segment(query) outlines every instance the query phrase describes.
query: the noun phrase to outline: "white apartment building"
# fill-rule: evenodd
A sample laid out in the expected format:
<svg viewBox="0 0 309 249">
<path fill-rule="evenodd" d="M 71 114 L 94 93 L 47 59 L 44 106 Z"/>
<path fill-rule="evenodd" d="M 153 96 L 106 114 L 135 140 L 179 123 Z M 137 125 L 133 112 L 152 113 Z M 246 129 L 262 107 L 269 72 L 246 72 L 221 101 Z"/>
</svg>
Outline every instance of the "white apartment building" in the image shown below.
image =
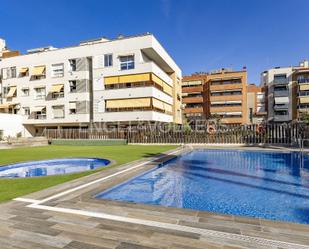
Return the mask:
<svg viewBox="0 0 309 249">
<path fill-rule="evenodd" d="M 144 122 L 170 122 L 181 123 L 181 70 L 152 34 L 147 33 L 139 36 L 125 37 L 121 36 L 113 40 L 104 38 L 82 42 L 77 46 L 62 48 L 47 47 L 29 50 L 27 54 L 0 59 L 0 64 L 2 84 L 2 103 L 0 103 L 0 112 L 19 114 L 23 115 L 23 124 L 32 135 L 39 135 L 47 128 L 69 128 L 82 126 L 87 127 L 93 124 L 123 125 Z"/>
<path fill-rule="evenodd" d="M 298 66 L 283 67 L 279 67 L 263 72 L 261 76 L 261 85 L 265 88 L 268 116 L 267 121 L 272 122 L 290 122 L 299 118 L 301 112 L 309 112 L 309 89 L 309 64 L 307 60 L 300 62 Z"/>
<path fill-rule="evenodd" d="M 269 70 L 262 73 L 261 78 L 261 84 L 266 88 L 267 108 L 268 112 L 267 117 L 267 122 L 289 122 L 293 120 L 293 81 L 292 77 L 293 73 L 293 67 L 288 67 L 282 68 L 278 67 Z"/>
</svg>

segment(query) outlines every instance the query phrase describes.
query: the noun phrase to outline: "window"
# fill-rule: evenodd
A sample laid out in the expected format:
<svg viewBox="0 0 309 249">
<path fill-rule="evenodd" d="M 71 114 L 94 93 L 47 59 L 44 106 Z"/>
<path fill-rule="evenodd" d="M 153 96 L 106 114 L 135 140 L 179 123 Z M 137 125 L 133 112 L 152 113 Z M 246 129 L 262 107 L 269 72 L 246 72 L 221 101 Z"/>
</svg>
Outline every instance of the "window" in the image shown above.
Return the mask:
<svg viewBox="0 0 309 249">
<path fill-rule="evenodd" d="M 16 77 L 16 67 L 8 67 L 10 68 L 6 68 L 2 69 L 2 73 L 3 79 L 17 78 Z"/>
<path fill-rule="evenodd" d="M 113 55 L 111 54 L 105 54 L 104 57 L 104 67 L 111 67 L 113 64 Z"/>
<path fill-rule="evenodd" d="M 76 102 L 69 102 L 69 114 L 76 114 Z"/>
<path fill-rule="evenodd" d="M 58 63 L 60 64 L 54 64 L 50 67 L 52 67 L 51 73 L 53 74 L 50 76 L 55 78 L 58 77 L 63 77 L 64 75 L 64 64 L 62 63 Z"/>
<path fill-rule="evenodd" d="M 9 87 L 3 87 L 3 97 L 6 97 L 9 91 Z"/>
<path fill-rule="evenodd" d="M 70 88 L 70 92 L 73 93 L 75 93 L 77 90 L 77 81 L 75 80 L 73 81 L 69 81 Z"/>
<path fill-rule="evenodd" d="M 277 80 L 281 80 L 282 79 L 283 80 L 287 78 L 287 75 L 285 74 L 276 74 L 275 76 L 274 74 L 274 79 Z"/>
<path fill-rule="evenodd" d="M 45 99 L 46 95 L 46 91 L 45 87 L 43 88 L 37 88 L 35 89 L 36 93 L 36 98 L 37 100 L 41 99 Z"/>
<path fill-rule="evenodd" d="M 282 116 L 288 115 L 288 111 L 275 111 L 275 115 Z"/>
<path fill-rule="evenodd" d="M 63 118 L 65 117 L 64 112 L 64 106 L 62 105 L 60 106 L 55 106 L 51 107 L 53 108 L 53 115 L 54 119 L 58 119 Z"/>
<path fill-rule="evenodd" d="M 76 59 L 70 59 L 69 61 L 70 71 L 76 71 L 77 67 L 77 63 Z"/>
<path fill-rule="evenodd" d="M 120 68 L 121 70 L 125 70 L 134 69 L 135 68 L 134 55 L 131 55 L 127 56 L 120 56 Z"/>
<path fill-rule="evenodd" d="M 28 107 L 23 107 L 24 115 L 26 116 L 30 116 L 30 108 Z"/>
<path fill-rule="evenodd" d="M 22 96 L 25 96 L 23 97 L 28 96 L 29 96 L 30 91 L 29 88 L 22 88 L 21 92 L 22 90 Z"/>
</svg>

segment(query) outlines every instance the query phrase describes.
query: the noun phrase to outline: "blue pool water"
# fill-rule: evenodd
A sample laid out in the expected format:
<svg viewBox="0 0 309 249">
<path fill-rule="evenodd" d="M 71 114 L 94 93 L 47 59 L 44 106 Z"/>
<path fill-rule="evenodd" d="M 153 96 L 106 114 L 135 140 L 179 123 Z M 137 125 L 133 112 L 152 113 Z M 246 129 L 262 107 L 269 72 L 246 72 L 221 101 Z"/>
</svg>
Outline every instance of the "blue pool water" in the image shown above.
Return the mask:
<svg viewBox="0 0 309 249">
<path fill-rule="evenodd" d="M 89 158 L 70 158 L 68 159 L 58 159 L 39 161 L 28 162 L 8 165 L 0 167 L 0 178 L 17 178 L 26 177 L 43 176 L 65 174 L 70 173 L 83 172 L 81 171 L 91 170 L 108 165 L 110 161 L 105 159 Z"/>
<path fill-rule="evenodd" d="M 301 156 L 298 152 L 286 153 L 230 150 L 196 150 L 170 161 L 166 164 L 155 168 L 122 184 L 98 194 L 97 198 L 108 199 L 174 207 L 185 208 L 229 214 L 264 218 L 292 222 L 309 224 L 309 157 L 305 156 L 302 164 L 300 160 Z"/>
</svg>

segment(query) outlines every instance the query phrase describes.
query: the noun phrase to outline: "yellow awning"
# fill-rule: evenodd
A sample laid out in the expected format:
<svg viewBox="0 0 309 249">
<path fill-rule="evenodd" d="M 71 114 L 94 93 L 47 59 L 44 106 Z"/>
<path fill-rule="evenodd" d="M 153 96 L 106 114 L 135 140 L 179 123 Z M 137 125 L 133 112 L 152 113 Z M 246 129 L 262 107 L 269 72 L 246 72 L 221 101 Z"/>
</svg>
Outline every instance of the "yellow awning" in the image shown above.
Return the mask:
<svg viewBox="0 0 309 249">
<path fill-rule="evenodd" d="M 143 73 L 145 74 L 128 75 L 119 76 L 119 83 L 130 83 L 139 82 L 150 81 L 150 74 L 148 73 Z"/>
<path fill-rule="evenodd" d="M 40 112 L 47 107 L 43 106 L 37 106 L 39 107 L 35 107 L 31 109 L 31 112 Z"/>
<path fill-rule="evenodd" d="M 37 66 L 33 68 L 32 73 L 33 76 L 39 76 L 44 74 L 45 70 L 45 66 Z"/>
<path fill-rule="evenodd" d="M 0 109 L 7 109 L 14 106 L 19 105 L 16 103 L 6 103 L 4 104 L 0 104 Z"/>
<path fill-rule="evenodd" d="M 309 90 L 309 84 L 305 84 L 307 85 L 300 85 L 300 90 Z"/>
<path fill-rule="evenodd" d="M 132 83 L 137 82 L 150 81 L 150 73 L 143 73 L 143 74 L 125 75 L 117 76 L 105 77 L 104 80 L 104 84 L 106 85 L 124 83 Z"/>
<path fill-rule="evenodd" d="M 27 73 L 29 69 L 27 68 L 29 67 L 23 67 L 25 68 L 21 68 L 20 71 L 21 74 Z"/>
<path fill-rule="evenodd" d="M 164 81 L 154 74 L 152 74 L 152 81 L 156 83 L 162 87 L 163 87 Z"/>
<path fill-rule="evenodd" d="M 173 94 L 172 87 L 166 83 L 164 81 L 163 87 L 163 91 L 172 96 Z"/>
<path fill-rule="evenodd" d="M 17 87 L 16 86 L 12 86 L 11 88 L 10 86 L 10 89 L 6 97 L 7 98 L 12 98 L 15 94 L 17 90 Z"/>
<path fill-rule="evenodd" d="M 39 86 L 34 86 L 34 89 L 43 88 L 45 88 L 45 85 L 37 85 Z"/>
<path fill-rule="evenodd" d="M 157 108 L 161 110 L 165 110 L 164 107 L 164 102 L 161 101 L 157 99 L 153 98 L 152 101 L 153 107 Z"/>
<path fill-rule="evenodd" d="M 309 103 L 309 97 L 300 97 L 299 99 L 300 103 Z"/>
<path fill-rule="evenodd" d="M 49 91 L 49 93 L 57 93 L 61 92 L 62 88 L 63 90 L 64 84 L 56 84 L 58 85 L 53 85 L 52 87 Z"/>
<path fill-rule="evenodd" d="M 172 106 L 166 103 L 164 103 L 164 110 L 167 112 L 172 113 Z"/>
<path fill-rule="evenodd" d="M 10 106 L 10 104 L 0 104 L 0 109 L 8 109 Z"/>
<path fill-rule="evenodd" d="M 106 108 L 126 108 L 143 107 L 150 107 L 151 101 L 151 99 L 149 98 L 139 98 L 137 99 L 126 99 L 108 100 L 106 102 Z"/>
</svg>

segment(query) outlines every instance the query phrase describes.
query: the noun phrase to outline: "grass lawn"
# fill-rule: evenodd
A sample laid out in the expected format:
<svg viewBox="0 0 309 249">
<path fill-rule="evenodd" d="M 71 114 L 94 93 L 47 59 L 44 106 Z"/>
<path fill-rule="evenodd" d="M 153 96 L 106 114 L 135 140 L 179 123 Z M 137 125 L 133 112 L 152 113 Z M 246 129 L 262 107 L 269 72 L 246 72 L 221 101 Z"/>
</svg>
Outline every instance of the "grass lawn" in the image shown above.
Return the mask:
<svg viewBox="0 0 309 249">
<path fill-rule="evenodd" d="M 54 158 L 79 157 L 93 157 L 104 158 L 117 161 L 113 166 L 119 165 L 145 157 L 148 157 L 177 147 L 175 146 L 156 146 L 130 145 L 108 146 L 73 146 L 51 145 L 52 146 L 37 147 L 21 148 L 4 150 L 0 150 L 0 166 L 6 164 L 25 161 L 49 159 Z M 41 177 L 10 179 L 0 179 L 0 202 L 2 202 L 40 190 L 68 181 L 91 174 L 100 170 L 104 170 L 106 167 L 100 169 L 95 171 L 87 171 L 80 173 L 61 175 Z"/>
</svg>

